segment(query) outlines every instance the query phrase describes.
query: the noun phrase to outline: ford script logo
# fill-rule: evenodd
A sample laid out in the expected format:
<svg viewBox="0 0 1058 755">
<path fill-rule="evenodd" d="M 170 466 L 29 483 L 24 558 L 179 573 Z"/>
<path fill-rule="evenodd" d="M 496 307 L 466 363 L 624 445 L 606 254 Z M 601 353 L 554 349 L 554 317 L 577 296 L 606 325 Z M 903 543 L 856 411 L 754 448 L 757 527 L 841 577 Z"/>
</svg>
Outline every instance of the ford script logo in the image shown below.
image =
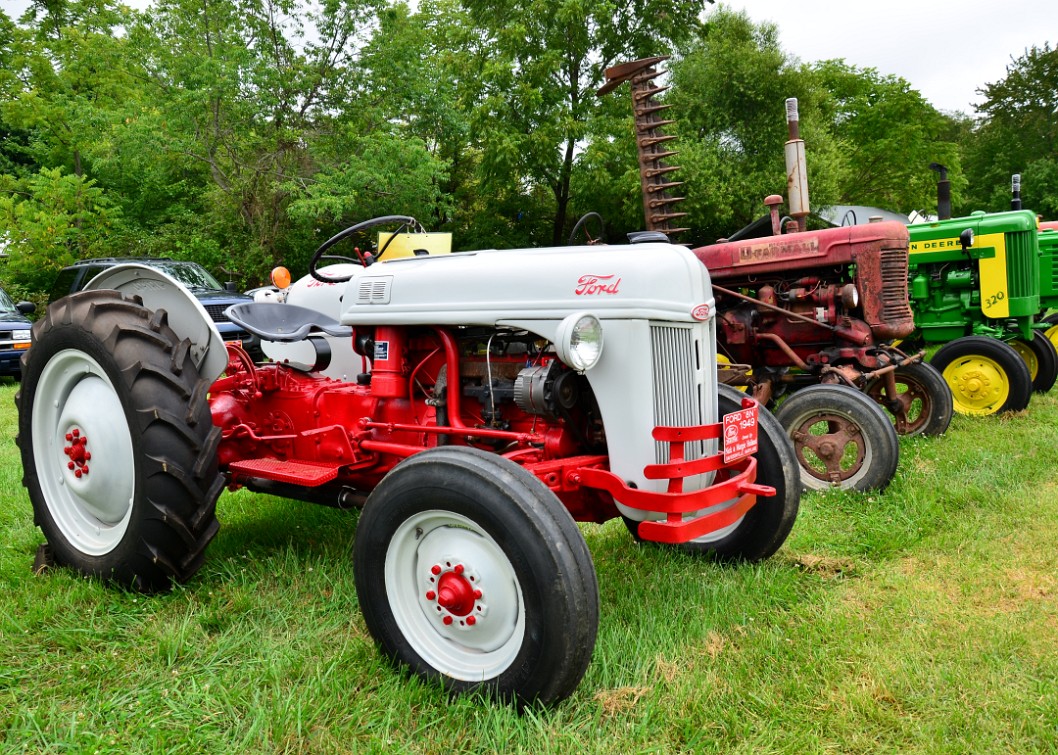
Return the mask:
<svg viewBox="0 0 1058 755">
<path fill-rule="evenodd" d="M 708 319 L 710 315 L 710 308 L 708 304 L 700 304 L 691 310 L 691 315 L 695 320 L 704 321 Z"/>
<path fill-rule="evenodd" d="M 578 285 L 574 292 L 577 295 L 619 294 L 618 288 L 621 282 L 621 277 L 614 280 L 615 276 L 611 275 L 583 275 L 578 280 Z"/>
</svg>

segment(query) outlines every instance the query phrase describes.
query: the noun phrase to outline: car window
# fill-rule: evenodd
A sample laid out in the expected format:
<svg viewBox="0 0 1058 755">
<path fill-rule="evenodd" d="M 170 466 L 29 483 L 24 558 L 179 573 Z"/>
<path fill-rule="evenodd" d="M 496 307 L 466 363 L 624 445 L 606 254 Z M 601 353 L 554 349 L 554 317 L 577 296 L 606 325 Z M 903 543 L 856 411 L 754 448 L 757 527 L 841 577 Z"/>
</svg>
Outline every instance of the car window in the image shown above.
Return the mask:
<svg viewBox="0 0 1058 755">
<path fill-rule="evenodd" d="M 196 263 L 168 262 L 156 266 L 192 290 L 224 290 L 219 282 L 207 271 Z"/>
<path fill-rule="evenodd" d="M 49 301 L 54 301 L 70 294 L 74 284 L 78 271 L 71 268 L 62 270 L 58 273 L 49 296 Z"/>
<path fill-rule="evenodd" d="M 17 311 L 16 306 L 7 294 L 0 288 L 0 312 L 7 313 L 12 313 Z"/>
</svg>

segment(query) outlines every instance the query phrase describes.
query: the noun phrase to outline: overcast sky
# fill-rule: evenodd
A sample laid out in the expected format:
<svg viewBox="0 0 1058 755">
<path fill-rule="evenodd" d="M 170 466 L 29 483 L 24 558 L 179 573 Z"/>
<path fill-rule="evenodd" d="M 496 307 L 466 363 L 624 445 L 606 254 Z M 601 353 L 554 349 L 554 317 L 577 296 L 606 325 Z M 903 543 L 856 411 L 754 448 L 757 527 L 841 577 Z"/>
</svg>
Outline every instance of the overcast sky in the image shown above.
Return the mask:
<svg viewBox="0 0 1058 755">
<path fill-rule="evenodd" d="M 729 8 L 744 10 L 756 22 L 771 21 L 778 27 L 782 49 L 806 62 L 843 57 L 849 64 L 903 77 L 938 109 L 973 114 L 973 105 L 983 100 L 974 90 L 1004 78 L 1012 57 L 1020 57 L 1029 46 L 1058 45 L 1058 0 L 889 0 L 885 2 L 835 2 L 827 0 L 719 0 Z"/>
<path fill-rule="evenodd" d="M 745 10 L 755 22 L 770 21 L 778 25 L 782 49 L 806 62 L 842 57 L 849 64 L 903 77 L 938 109 L 972 114 L 974 104 L 982 100 L 975 90 L 1003 78 L 1012 57 L 1020 57 L 1029 46 L 1058 45 L 1058 0 L 889 0 L 885 2 L 836 2 L 832 0 L 719 0 L 728 7 Z M 0 0 L 0 7 L 16 17 L 28 6 L 28 0 Z M 125 0 L 134 7 L 144 7 L 148 0 Z"/>
</svg>

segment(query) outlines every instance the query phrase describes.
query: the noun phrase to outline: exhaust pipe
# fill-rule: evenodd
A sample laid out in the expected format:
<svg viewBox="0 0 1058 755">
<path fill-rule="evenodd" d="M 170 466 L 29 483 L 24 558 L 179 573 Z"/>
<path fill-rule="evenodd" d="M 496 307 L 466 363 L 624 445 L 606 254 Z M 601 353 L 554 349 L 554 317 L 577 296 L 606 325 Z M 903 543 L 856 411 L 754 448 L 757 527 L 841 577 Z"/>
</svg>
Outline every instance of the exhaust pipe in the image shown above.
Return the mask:
<svg viewBox="0 0 1058 755">
<path fill-rule="evenodd" d="M 786 102 L 786 108 L 789 140 L 785 144 L 785 154 L 787 181 L 787 193 L 790 216 L 797 222 L 798 228 L 802 232 L 806 230 L 806 219 L 810 212 L 805 151 L 805 142 L 800 138 L 799 129 L 798 100 L 790 97 Z"/>
<path fill-rule="evenodd" d="M 1011 210 L 1022 210 L 1021 191 L 1021 178 L 1020 174 L 1012 174 L 1012 191 Z"/>
<path fill-rule="evenodd" d="M 935 162 L 930 164 L 930 169 L 938 173 L 939 177 L 937 184 L 937 199 L 938 219 L 943 220 L 951 218 L 951 190 L 946 167 Z"/>
</svg>

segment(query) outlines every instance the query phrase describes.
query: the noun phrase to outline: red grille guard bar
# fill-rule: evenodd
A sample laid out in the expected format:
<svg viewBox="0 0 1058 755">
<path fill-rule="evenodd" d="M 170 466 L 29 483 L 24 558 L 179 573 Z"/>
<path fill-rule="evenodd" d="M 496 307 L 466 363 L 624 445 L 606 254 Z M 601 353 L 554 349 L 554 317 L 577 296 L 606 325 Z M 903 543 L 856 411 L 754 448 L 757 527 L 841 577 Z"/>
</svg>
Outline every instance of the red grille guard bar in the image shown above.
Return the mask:
<svg viewBox="0 0 1058 755">
<path fill-rule="evenodd" d="M 607 470 L 596 468 L 583 468 L 579 473 L 582 486 L 603 490 L 627 507 L 666 515 L 664 520 L 640 522 L 637 534 L 645 540 L 674 544 L 689 542 L 734 524 L 755 504 L 758 496 L 773 496 L 776 492 L 772 486 L 755 484 L 757 464 L 755 457 L 748 456 L 726 461 L 723 448 L 718 454 L 694 460 L 685 460 L 684 443 L 723 438 L 724 423 L 690 427 L 656 427 L 651 434 L 655 440 L 670 444 L 670 463 L 649 465 L 644 468 L 644 476 L 653 480 L 668 480 L 667 492 L 648 491 L 630 487 L 617 475 Z M 708 472 L 717 472 L 712 485 L 700 490 L 683 492 L 683 479 Z M 753 418 L 757 416 L 758 404 L 746 397 L 742 402 L 743 410 L 751 409 Z M 700 512 L 698 516 L 688 518 L 684 515 Z M 755 447 L 756 427 L 754 422 L 753 438 Z"/>
</svg>

